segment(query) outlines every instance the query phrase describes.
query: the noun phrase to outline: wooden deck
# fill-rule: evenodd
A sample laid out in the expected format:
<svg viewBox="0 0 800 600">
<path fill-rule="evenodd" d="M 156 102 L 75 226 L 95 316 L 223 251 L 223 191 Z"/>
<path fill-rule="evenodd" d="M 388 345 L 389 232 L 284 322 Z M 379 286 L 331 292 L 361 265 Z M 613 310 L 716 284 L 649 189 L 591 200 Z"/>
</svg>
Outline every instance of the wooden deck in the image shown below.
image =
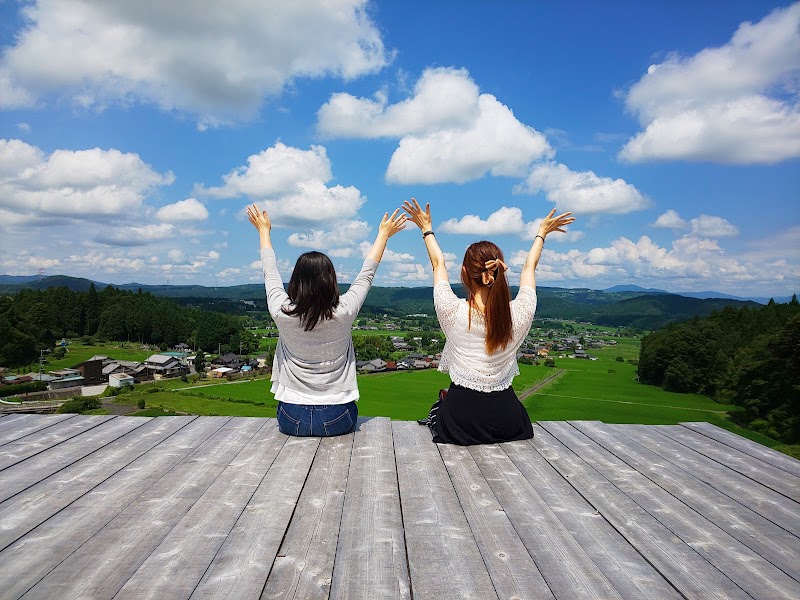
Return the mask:
<svg viewBox="0 0 800 600">
<path fill-rule="evenodd" d="M 53 415 L 9 415 L 0 418 L 0 599 L 293 598 L 382 599 L 604 598 L 645 599 L 800 599 L 800 462 L 705 423 L 670 426 L 606 425 L 595 422 L 544 422 L 536 425 L 534 440 L 489 446 L 435 446 L 426 427 L 382 418 L 361 420 L 357 433 L 336 438 L 290 438 L 279 433 L 274 419 L 211 417 L 124 417 Z"/>
</svg>

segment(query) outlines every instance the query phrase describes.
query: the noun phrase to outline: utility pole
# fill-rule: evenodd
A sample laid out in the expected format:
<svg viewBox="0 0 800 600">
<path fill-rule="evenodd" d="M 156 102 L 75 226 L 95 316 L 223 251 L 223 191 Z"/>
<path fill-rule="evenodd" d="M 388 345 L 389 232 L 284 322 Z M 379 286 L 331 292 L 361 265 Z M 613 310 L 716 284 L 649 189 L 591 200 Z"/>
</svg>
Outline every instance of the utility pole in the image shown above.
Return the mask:
<svg viewBox="0 0 800 600">
<path fill-rule="evenodd" d="M 43 361 L 44 353 L 47 351 L 44 349 L 40 349 L 39 368 L 39 375 L 43 374 Z"/>
</svg>

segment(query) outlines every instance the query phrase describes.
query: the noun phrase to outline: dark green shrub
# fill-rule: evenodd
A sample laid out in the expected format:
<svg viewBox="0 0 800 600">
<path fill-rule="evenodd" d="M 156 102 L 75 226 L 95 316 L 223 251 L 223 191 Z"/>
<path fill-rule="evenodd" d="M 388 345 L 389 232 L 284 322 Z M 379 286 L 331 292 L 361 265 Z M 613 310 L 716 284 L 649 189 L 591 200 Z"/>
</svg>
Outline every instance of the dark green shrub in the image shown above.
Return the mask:
<svg viewBox="0 0 800 600">
<path fill-rule="evenodd" d="M 95 397 L 76 397 L 65 402 L 57 411 L 57 413 L 81 413 L 90 410 L 101 408 L 101 403 L 99 399 Z"/>
<path fill-rule="evenodd" d="M 137 408 L 140 410 L 144 410 L 146 405 L 145 399 L 144 398 L 140 398 L 137 402 Z"/>
<path fill-rule="evenodd" d="M 623 356 L 618 356 L 615 358 L 616 362 L 621 362 L 621 364 L 625 360 Z"/>
<path fill-rule="evenodd" d="M 47 390 L 47 385 L 45 382 L 37 381 L 33 381 L 14 385 L 10 385 L 0 386 L 0 397 L 5 397 L 23 393 L 43 391 Z"/>
</svg>

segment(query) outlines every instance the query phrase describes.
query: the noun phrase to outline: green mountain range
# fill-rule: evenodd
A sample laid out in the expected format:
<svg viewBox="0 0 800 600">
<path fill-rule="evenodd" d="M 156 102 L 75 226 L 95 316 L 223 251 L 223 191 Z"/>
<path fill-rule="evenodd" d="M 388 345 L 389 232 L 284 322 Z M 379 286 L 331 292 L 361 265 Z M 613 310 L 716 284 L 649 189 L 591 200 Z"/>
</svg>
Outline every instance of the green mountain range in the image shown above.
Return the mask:
<svg viewBox="0 0 800 600">
<path fill-rule="evenodd" d="M 634 327 L 646 330 L 657 329 L 668 323 L 710 314 L 727 306 L 756 306 L 755 302 L 729 298 L 694 298 L 630 286 L 618 286 L 609 290 L 575 289 L 551 287 L 537 287 L 538 301 L 537 317 L 586 321 L 601 325 Z M 141 290 L 157 296 L 174 299 L 181 304 L 234 312 L 238 307 L 242 312 L 249 309 L 242 301 L 254 302 L 257 308 L 264 310 L 265 296 L 263 284 L 254 284 L 220 287 L 209 287 L 197 285 L 149 285 L 130 283 L 113 287 L 126 290 Z M 372 286 L 363 308 L 364 312 L 399 316 L 422 313 L 433 314 L 432 287 L 384 287 Z M 0 283 L 0 294 L 14 294 L 23 289 L 46 289 L 50 287 L 66 287 L 74 291 L 87 291 L 93 282 L 98 291 L 109 284 L 86 279 L 58 275 L 41 278 L 18 278 L 12 283 Z M 456 293 L 463 296 L 460 286 L 453 286 Z M 348 285 L 341 285 L 342 292 L 347 289 Z M 517 292 L 512 287 L 512 296 Z"/>
</svg>

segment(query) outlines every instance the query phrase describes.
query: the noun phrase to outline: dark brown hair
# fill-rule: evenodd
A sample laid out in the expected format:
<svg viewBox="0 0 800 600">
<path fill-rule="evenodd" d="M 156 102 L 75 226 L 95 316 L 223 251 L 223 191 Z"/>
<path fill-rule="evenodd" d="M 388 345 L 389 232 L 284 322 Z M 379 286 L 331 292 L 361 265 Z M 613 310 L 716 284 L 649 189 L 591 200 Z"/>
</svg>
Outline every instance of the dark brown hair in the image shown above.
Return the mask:
<svg viewBox="0 0 800 600">
<path fill-rule="evenodd" d="M 302 254 L 297 260 L 288 286 L 287 293 L 293 305 L 292 309 L 282 308 L 283 312 L 290 316 L 298 316 L 306 332 L 312 330 L 320 320 L 325 320 L 333 318 L 333 313 L 339 302 L 339 291 L 335 269 L 329 257 L 319 252 L 313 251 Z"/>
<path fill-rule="evenodd" d="M 503 261 L 503 253 L 494 243 L 487 241 L 479 241 L 469 246 L 465 253 L 461 273 L 461 279 L 467 291 L 470 310 L 469 322 L 471 327 L 471 313 L 474 306 L 474 295 L 480 287 L 488 287 L 484 311 L 486 330 L 485 348 L 489 354 L 505 347 L 511 341 L 513 334 L 509 287 L 503 266 L 499 264 L 487 274 L 486 262 L 493 260 Z M 487 285 L 483 282 L 488 274 L 493 280 Z"/>
</svg>

